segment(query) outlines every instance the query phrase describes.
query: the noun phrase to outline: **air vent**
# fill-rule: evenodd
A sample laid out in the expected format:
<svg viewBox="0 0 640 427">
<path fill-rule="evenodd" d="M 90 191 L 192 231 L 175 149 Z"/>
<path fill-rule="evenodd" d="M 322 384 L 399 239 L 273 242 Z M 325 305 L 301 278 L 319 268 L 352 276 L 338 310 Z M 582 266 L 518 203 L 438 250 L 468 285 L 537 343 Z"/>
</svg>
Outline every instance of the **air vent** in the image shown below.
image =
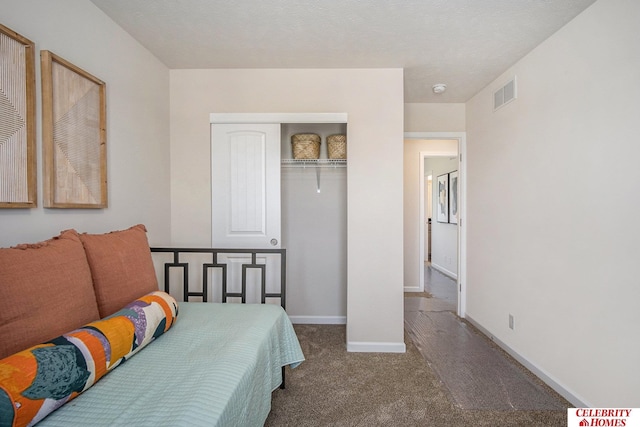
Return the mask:
<svg viewBox="0 0 640 427">
<path fill-rule="evenodd" d="M 516 78 L 515 76 L 503 86 L 494 93 L 494 111 L 498 109 L 512 101 L 517 98 L 516 82 Z"/>
</svg>

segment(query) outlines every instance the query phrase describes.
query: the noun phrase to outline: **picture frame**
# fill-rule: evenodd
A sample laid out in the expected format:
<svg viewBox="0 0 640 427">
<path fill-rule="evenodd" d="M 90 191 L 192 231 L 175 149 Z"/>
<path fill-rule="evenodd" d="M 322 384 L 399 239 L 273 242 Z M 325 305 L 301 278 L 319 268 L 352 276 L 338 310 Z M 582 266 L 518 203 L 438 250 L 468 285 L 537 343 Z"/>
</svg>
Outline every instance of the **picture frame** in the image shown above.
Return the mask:
<svg viewBox="0 0 640 427">
<path fill-rule="evenodd" d="M 445 174 L 437 176 L 437 187 L 436 212 L 436 216 L 437 222 L 444 223 L 449 223 L 449 174 Z"/>
<path fill-rule="evenodd" d="M 449 173 L 449 195 L 450 193 L 449 202 L 449 223 L 456 224 L 458 223 L 459 205 L 459 189 L 458 170 Z"/>
<path fill-rule="evenodd" d="M 104 208 L 108 207 L 107 198 L 106 104 L 106 84 L 101 80 L 62 58 L 47 50 L 41 51 L 42 97 L 43 178 L 44 208 Z"/>
<path fill-rule="evenodd" d="M 36 120 L 35 77 L 35 44 L 27 38 L 0 24 L 0 98 L 0 208 L 37 208 Z"/>
</svg>

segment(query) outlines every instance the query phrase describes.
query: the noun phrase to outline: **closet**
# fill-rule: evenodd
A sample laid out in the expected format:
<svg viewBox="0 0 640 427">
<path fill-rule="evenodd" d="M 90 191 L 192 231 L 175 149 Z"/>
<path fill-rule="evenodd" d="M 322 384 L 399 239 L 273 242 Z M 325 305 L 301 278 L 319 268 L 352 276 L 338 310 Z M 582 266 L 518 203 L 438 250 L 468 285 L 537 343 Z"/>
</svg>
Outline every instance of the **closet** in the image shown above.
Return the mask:
<svg viewBox="0 0 640 427">
<path fill-rule="evenodd" d="M 234 115 L 212 115 L 212 225 L 217 217 L 238 207 L 227 199 L 221 198 L 219 187 L 233 188 L 229 182 L 236 181 L 235 188 L 246 193 L 237 198 L 253 213 L 253 219 L 239 221 L 250 228 L 240 231 L 240 236 L 251 234 L 250 229 L 257 230 L 263 225 L 257 219 L 266 203 L 257 190 L 273 180 L 273 162 L 269 163 L 268 170 L 260 171 L 261 149 L 265 146 L 264 159 L 268 158 L 266 149 L 267 139 L 275 137 L 268 131 L 260 135 L 261 121 L 279 121 L 279 160 L 277 170 L 280 187 L 280 238 L 273 237 L 270 230 L 253 233 L 265 235 L 267 247 L 281 247 L 287 249 L 287 311 L 294 323 L 346 323 L 347 261 L 347 161 L 328 161 L 326 138 L 333 134 L 347 134 L 346 114 L 297 114 L 279 115 L 244 114 Z M 235 178 L 221 184 L 218 174 L 223 162 L 233 158 L 227 150 L 222 156 L 214 146 L 222 139 L 217 128 L 234 124 L 233 131 L 242 138 L 237 153 L 247 153 L 249 161 L 235 164 Z M 298 133 L 315 133 L 321 136 L 320 160 L 316 161 L 294 161 L 292 157 L 291 136 Z M 247 172 L 247 178 L 238 178 L 238 171 Z M 270 262 L 267 255 L 260 262 Z M 249 124 L 240 120 L 255 119 Z M 214 230 L 213 245 L 217 244 Z M 255 199 L 256 203 L 246 201 L 251 198 Z M 270 218 L 274 215 L 264 215 L 265 219 Z M 260 182 L 263 176 L 265 183 Z"/>
</svg>

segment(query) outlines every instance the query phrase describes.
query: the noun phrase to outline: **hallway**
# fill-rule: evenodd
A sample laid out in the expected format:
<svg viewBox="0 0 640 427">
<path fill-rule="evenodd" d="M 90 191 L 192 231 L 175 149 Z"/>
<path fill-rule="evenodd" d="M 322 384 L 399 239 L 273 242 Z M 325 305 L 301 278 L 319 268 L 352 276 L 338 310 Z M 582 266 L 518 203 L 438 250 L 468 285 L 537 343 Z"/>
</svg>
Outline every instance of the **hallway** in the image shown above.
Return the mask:
<svg viewBox="0 0 640 427">
<path fill-rule="evenodd" d="M 456 281 L 450 277 L 433 268 L 427 263 L 425 263 L 424 274 L 425 280 L 424 287 L 424 291 L 432 295 L 433 298 L 441 300 L 450 303 L 452 307 L 452 311 L 456 311 L 457 302 Z"/>
<path fill-rule="evenodd" d="M 455 281 L 425 264 L 425 293 L 405 293 L 405 328 L 416 346 L 425 359 L 438 375 L 449 391 L 451 400 L 459 407 L 466 410 L 561 410 L 569 406 L 569 404 L 472 326 L 456 315 L 457 294 Z"/>
</svg>

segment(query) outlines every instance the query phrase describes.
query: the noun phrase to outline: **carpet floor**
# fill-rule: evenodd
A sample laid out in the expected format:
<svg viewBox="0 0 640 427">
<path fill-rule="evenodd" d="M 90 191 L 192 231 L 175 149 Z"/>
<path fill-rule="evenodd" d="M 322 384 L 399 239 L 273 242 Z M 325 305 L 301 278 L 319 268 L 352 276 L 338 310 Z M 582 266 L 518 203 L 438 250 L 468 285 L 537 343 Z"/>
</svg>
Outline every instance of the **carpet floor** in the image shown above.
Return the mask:
<svg viewBox="0 0 640 427">
<path fill-rule="evenodd" d="M 433 426 L 437 427 L 478 426 L 566 426 L 566 413 L 567 403 L 557 396 L 560 409 L 519 410 L 515 409 L 463 409 L 452 396 L 451 392 L 415 346 L 409 334 L 404 335 L 408 351 L 403 354 L 377 353 L 350 353 L 345 350 L 345 327 L 340 325 L 294 325 L 307 360 L 294 370 L 287 368 L 287 388 L 283 390 L 278 389 L 273 393 L 272 410 L 264 426 L 310 426 Z"/>
</svg>

